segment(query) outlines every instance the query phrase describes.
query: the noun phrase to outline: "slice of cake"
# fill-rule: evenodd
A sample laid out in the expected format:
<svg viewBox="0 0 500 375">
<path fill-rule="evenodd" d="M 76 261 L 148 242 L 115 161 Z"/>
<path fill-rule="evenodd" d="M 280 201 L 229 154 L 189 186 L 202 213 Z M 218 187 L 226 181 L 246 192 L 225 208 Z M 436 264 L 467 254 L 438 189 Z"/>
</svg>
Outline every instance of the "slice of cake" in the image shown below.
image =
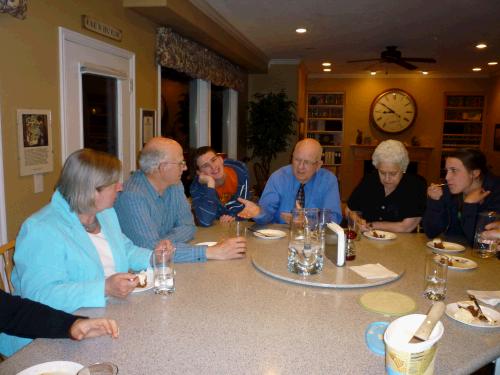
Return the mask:
<svg viewBox="0 0 500 375">
<path fill-rule="evenodd" d="M 144 270 L 139 273 L 136 274 L 138 278 L 139 282 L 137 286 L 137 287 L 142 288 L 146 287 L 147 285 L 147 274 Z"/>
</svg>

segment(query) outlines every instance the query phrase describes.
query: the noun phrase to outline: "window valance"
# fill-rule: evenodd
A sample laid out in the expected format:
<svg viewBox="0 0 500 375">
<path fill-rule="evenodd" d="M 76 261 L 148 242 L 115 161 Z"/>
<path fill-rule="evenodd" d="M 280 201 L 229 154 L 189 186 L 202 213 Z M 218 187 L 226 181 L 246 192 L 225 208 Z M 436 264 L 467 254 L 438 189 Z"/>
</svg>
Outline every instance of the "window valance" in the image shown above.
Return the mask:
<svg viewBox="0 0 500 375">
<path fill-rule="evenodd" d="M 241 68 L 216 53 L 197 43 L 174 32 L 171 28 L 165 27 L 160 27 L 157 32 L 157 62 L 162 66 L 174 69 L 178 71 L 186 74 L 193 78 L 202 79 L 209 81 L 216 85 L 230 88 L 240 91 L 244 91 L 244 75 Z"/>
</svg>

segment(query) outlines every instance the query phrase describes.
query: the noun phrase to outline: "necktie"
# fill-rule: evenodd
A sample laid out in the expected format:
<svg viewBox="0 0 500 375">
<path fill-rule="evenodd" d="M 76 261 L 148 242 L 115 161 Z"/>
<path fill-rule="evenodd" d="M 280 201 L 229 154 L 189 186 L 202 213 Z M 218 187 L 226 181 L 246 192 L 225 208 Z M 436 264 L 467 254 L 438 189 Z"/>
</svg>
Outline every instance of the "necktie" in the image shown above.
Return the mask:
<svg viewBox="0 0 500 375">
<path fill-rule="evenodd" d="M 304 184 L 300 184 L 300 186 L 297 192 L 296 197 L 296 204 L 297 208 L 304 208 L 305 201 Z"/>
</svg>

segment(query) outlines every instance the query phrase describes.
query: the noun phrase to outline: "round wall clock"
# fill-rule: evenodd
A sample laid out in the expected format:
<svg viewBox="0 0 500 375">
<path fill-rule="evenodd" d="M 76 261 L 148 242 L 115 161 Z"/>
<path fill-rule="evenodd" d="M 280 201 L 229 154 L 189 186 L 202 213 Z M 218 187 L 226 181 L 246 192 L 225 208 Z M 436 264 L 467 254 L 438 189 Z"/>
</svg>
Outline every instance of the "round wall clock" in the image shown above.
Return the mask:
<svg viewBox="0 0 500 375">
<path fill-rule="evenodd" d="M 376 97 L 372 103 L 370 111 L 370 117 L 373 124 L 381 131 L 392 134 L 399 133 L 409 128 L 415 121 L 417 114 L 417 109 L 416 102 L 410 94 L 400 89 L 390 89 L 383 92 Z"/>
</svg>

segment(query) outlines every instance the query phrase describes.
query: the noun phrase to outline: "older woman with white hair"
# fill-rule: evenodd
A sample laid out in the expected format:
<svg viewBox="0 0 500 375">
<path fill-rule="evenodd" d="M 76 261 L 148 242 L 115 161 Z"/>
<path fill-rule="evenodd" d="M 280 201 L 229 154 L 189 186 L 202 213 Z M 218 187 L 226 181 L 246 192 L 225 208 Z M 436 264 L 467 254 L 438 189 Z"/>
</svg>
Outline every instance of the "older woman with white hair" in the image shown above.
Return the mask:
<svg viewBox="0 0 500 375">
<path fill-rule="evenodd" d="M 418 175 L 406 173 L 409 162 L 408 152 L 401 142 L 394 140 L 387 140 L 379 143 L 372 156 L 372 162 L 376 169 L 375 173 L 368 173 L 354 190 L 347 203 L 349 213 L 360 225 L 362 230 L 376 229 L 394 232 L 411 232 L 416 228 L 422 217 L 425 210 L 426 198 L 426 180 Z M 356 212 L 362 212 L 361 218 Z"/>
<path fill-rule="evenodd" d="M 88 149 L 82 149 L 71 154 L 66 161 L 50 203 L 28 218 L 23 224 L 17 237 L 12 278 L 15 294 L 43 303 L 66 312 L 72 312 L 83 307 L 104 307 L 108 297 L 124 298 L 134 290 L 138 283 L 138 277 L 128 270 L 138 271 L 146 269 L 150 263 L 151 250 L 135 246 L 122 232 L 113 205 L 117 193 L 123 187 L 120 181 L 121 169 L 121 162 L 112 155 Z M 9 355 L 28 343 L 29 339 L 0 334 L 0 352 L 5 355 Z M 173 252 L 173 247 L 169 241 L 161 241 L 155 248 Z"/>
</svg>

